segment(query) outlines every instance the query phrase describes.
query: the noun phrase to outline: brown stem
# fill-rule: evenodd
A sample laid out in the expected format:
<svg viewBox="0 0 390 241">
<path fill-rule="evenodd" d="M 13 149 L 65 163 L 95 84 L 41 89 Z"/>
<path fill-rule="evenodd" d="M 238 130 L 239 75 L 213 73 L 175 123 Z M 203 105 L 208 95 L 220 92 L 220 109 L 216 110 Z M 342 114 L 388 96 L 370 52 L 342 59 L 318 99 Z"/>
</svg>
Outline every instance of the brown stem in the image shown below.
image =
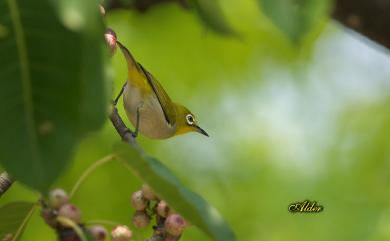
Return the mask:
<svg viewBox="0 0 390 241">
<path fill-rule="evenodd" d="M 14 181 L 9 175 L 7 172 L 4 172 L 0 174 L 0 197 L 10 188 Z"/>
<path fill-rule="evenodd" d="M 153 236 L 146 240 L 147 241 L 164 241 L 164 238 L 162 236 L 154 235 Z"/>
<path fill-rule="evenodd" d="M 110 2 L 109 0 L 105 7 L 107 11 L 109 11 L 115 9 L 134 9 L 142 13 L 146 12 L 148 10 L 152 7 L 159 4 L 168 3 L 177 3 L 184 8 L 189 8 L 189 3 L 185 0 L 140 0 L 134 1 L 130 3 L 123 3 L 123 1 L 117 0 L 111 0 Z"/>
<path fill-rule="evenodd" d="M 134 148 L 142 154 L 144 153 L 141 147 L 137 143 L 135 138 L 132 133 L 133 133 L 125 124 L 120 116 L 116 107 L 114 106 L 110 115 L 109 118 L 111 121 L 118 134 L 119 134 L 123 141 L 124 141 L 132 145 L 133 149 Z"/>
</svg>

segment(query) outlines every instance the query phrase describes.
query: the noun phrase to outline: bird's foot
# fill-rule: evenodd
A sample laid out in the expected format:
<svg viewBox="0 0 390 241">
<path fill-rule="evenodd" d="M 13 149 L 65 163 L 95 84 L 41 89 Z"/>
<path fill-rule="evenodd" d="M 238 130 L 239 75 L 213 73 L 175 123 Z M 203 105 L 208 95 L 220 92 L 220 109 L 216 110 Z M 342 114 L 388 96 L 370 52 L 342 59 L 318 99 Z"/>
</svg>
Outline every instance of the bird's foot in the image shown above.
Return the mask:
<svg viewBox="0 0 390 241">
<path fill-rule="evenodd" d="M 130 133 L 132 134 L 133 138 L 135 138 L 139 135 L 137 134 L 139 133 L 135 132 Z"/>
<path fill-rule="evenodd" d="M 132 137 L 135 138 L 139 135 L 135 132 L 134 132 L 127 128 L 125 132 L 125 134 L 131 134 Z"/>
</svg>

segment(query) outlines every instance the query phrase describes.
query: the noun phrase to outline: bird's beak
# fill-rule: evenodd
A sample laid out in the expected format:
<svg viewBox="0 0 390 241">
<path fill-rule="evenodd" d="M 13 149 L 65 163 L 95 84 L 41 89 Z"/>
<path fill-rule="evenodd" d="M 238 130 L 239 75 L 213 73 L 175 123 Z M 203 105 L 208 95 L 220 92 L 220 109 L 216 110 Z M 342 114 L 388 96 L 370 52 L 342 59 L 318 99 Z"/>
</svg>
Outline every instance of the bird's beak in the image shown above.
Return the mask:
<svg viewBox="0 0 390 241">
<path fill-rule="evenodd" d="M 196 126 L 197 132 L 198 132 L 208 137 L 209 137 L 208 133 L 200 127 L 198 126 Z"/>
</svg>

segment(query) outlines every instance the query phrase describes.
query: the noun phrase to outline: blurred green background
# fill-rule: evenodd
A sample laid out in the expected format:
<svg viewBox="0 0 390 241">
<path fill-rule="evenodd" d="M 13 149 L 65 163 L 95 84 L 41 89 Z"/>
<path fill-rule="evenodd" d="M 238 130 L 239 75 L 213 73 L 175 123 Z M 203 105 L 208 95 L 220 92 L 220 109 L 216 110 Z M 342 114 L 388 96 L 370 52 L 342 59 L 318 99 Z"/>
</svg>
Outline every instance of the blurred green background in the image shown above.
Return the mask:
<svg viewBox="0 0 390 241">
<path fill-rule="evenodd" d="M 240 33 L 239 37 L 220 36 L 205 28 L 194 15 L 174 4 L 165 4 L 154 7 L 145 14 L 124 10 L 110 12 L 106 17 L 107 25 L 117 31 L 118 39 L 128 47 L 136 58 L 157 77 L 173 99 L 191 108 L 203 128 L 210 132 L 210 139 L 193 133 L 161 141 L 150 140 L 140 137 L 139 141 L 147 153 L 157 157 L 165 164 L 192 190 L 197 192 L 218 209 L 234 230 L 240 241 L 265 241 L 358 240 L 371 241 L 390 240 L 390 60 L 388 52 L 329 20 L 319 17 L 314 28 L 299 46 L 291 42 L 268 21 L 254 1 L 229 1 L 222 4 L 230 23 Z M 140 188 L 142 183 L 116 162 L 112 162 L 92 173 L 71 201 L 82 209 L 84 221 L 110 220 L 131 226 L 130 194 Z M 69 191 L 83 171 L 90 165 L 112 151 L 112 144 L 120 139 L 108 121 L 103 129 L 84 140 L 74 155 L 74 162 L 55 185 Z M 55 233 L 46 226 L 36 211 L 21 240 L 55 240 Z M 109 71 L 115 81 L 113 96 L 119 91 L 126 77 L 126 65 L 119 51 L 113 58 Z M 292 214 L 287 211 L 288 204 L 306 200 L 314 200 L 325 208 L 320 214 Z M 16 200 L 36 200 L 38 196 L 17 182 L 0 200 L 0 205 Z M 194 226 L 185 231 L 182 241 L 210 240 Z M 143 240 L 150 233 L 150 229 L 142 232 L 132 229 L 136 232 L 135 240 Z M 122 103 L 119 108 L 123 116 Z"/>
</svg>

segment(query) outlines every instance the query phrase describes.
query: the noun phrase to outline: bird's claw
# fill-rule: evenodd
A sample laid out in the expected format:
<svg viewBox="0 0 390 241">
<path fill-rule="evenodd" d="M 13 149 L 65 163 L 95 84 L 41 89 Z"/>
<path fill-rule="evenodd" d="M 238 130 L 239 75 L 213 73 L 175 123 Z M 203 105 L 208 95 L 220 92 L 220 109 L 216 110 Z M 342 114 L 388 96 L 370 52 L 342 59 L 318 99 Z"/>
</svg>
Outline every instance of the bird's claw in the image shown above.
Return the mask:
<svg viewBox="0 0 390 241">
<path fill-rule="evenodd" d="M 132 137 L 135 138 L 137 137 L 137 134 L 129 129 L 127 128 L 125 132 L 125 134 L 129 134 L 127 133 L 131 134 Z"/>
</svg>

